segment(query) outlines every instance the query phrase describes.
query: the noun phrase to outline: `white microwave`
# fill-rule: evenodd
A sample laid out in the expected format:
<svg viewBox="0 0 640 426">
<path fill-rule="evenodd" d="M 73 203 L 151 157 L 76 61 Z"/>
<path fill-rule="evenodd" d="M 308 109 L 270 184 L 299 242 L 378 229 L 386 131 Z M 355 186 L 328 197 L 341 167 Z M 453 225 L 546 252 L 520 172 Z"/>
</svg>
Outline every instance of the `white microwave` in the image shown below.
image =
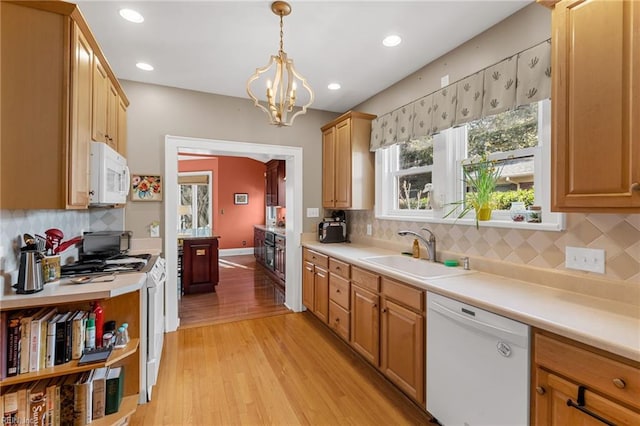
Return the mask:
<svg viewBox="0 0 640 426">
<path fill-rule="evenodd" d="M 126 159 L 121 155 L 106 144 L 101 142 L 91 142 L 90 163 L 90 183 L 89 204 L 94 206 L 120 204 L 126 203 L 127 198 L 130 186 L 130 177 Z"/>
</svg>

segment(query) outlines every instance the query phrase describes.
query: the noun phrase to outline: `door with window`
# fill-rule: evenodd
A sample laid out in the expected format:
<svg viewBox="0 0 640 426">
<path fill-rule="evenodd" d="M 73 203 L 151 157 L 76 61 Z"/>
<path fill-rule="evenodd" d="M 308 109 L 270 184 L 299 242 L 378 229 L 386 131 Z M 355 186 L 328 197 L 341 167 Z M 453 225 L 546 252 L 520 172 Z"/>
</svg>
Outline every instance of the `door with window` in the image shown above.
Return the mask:
<svg viewBox="0 0 640 426">
<path fill-rule="evenodd" d="M 178 210 L 178 234 L 184 236 L 211 236 L 213 227 L 212 214 L 212 172 L 189 172 L 179 173 L 178 180 L 178 197 L 179 201 Z"/>
</svg>

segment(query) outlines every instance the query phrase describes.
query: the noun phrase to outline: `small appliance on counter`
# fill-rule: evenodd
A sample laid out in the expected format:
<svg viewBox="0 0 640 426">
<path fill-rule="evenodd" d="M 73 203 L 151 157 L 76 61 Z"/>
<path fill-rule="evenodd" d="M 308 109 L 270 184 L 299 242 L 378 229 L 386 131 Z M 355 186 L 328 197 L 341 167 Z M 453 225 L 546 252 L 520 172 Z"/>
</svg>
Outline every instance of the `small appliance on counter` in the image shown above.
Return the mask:
<svg viewBox="0 0 640 426">
<path fill-rule="evenodd" d="M 18 281 L 16 288 L 17 293 L 22 294 L 28 294 L 41 291 L 44 287 L 44 281 L 42 265 L 43 254 L 34 246 L 27 245 L 27 246 L 21 248 Z"/>
<path fill-rule="evenodd" d="M 347 242 L 347 225 L 345 212 L 341 210 L 332 211 L 332 216 L 329 218 L 325 217 L 323 221 L 318 224 L 318 238 L 321 243 L 338 243 Z"/>
</svg>

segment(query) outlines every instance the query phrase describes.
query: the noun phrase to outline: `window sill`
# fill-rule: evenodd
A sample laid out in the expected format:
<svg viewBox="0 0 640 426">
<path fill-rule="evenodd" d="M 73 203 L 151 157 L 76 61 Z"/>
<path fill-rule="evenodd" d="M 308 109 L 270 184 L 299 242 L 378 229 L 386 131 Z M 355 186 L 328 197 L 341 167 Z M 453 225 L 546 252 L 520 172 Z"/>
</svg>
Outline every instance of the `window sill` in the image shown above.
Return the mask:
<svg viewBox="0 0 640 426">
<path fill-rule="evenodd" d="M 511 220 L 503 220 L 495 219 L 487 221 L 479 221 L 479 227 L 484 228 L 484 227 L 503 228 L 522 230 L 549 231 L 562 231 L 565 227 L 565 221 L 564 214 L 558 214 L 557 222 L 530 223 L 526 222 L 515 222 Z M 407 221 L 454 225 L 475 226 L 475 219 L 471 218 L 463 218 L 459 219 L 451 218 L 443 218 L 412 216 L 395 215 L 391 214 L 375 215 L 376 219 L 384 220 Z"/>
</svg>

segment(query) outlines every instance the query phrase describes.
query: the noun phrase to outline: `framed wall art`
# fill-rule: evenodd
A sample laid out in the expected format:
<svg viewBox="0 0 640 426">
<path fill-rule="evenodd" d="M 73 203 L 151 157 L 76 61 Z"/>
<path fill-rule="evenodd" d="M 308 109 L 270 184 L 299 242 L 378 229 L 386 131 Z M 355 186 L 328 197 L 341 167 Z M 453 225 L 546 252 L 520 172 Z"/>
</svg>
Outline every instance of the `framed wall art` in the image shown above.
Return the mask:
<svg viewBox="0 0 640 426">
<path fill-rule="evenodd" d="M 162 179 L 160 175 L 145 175 L 131 174 L 131 201 L 162 201 Z"/>
<path fill-rule="evenodd" d="M 248 194 L 246 193 L 234 193 L 234 204 L 239 205 L 244 205 L 248 204 Z"/>
</svg>

